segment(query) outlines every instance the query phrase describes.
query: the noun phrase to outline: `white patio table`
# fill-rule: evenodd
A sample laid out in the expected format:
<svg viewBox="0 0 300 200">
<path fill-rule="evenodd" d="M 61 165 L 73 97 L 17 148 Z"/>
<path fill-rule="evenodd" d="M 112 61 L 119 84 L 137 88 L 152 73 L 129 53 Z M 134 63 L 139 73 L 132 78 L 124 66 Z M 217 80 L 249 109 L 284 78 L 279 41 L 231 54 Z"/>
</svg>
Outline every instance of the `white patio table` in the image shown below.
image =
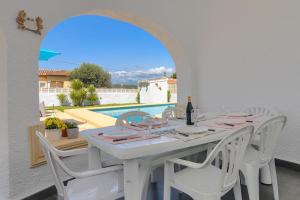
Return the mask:
<svg viewBox="0 0 300 200">
<path fill-rule="evenodd" d="M 230 129 L 220 132 L 209 134 L 203 137 L 187 141 L 163 135 L 159 137 L 151 139 L 120 144 L 112 144 L 106 141 L 101 140 L 93 136 L 96 132 L 107 131 L 112 127 L 106 127 L 104 128 L 88 130 L 81 132 L 81 136 L 85 138 L 89 143 L 90 152 L 89 157 L 89 164 L 90 168 L 101 168 L 100 150 L 115 157 L 123 161 L 124 173 L 124 192 L 126 200 L 144 200 L 147 191 L 149 175 L 152 169 L 163 164 L 165 160 L 174 157 L 182 157 L 206 150 L 208 144 L 214 142 L 218 141 L 230 134 L 234 131 L 234 129 Z M 171 122 L 170 129 L 186 124 L 184 120 Z M 258 122 L 252 124 L 256 127 L 268 118 L 265 117 L 257 117 Z"/>
</svg>

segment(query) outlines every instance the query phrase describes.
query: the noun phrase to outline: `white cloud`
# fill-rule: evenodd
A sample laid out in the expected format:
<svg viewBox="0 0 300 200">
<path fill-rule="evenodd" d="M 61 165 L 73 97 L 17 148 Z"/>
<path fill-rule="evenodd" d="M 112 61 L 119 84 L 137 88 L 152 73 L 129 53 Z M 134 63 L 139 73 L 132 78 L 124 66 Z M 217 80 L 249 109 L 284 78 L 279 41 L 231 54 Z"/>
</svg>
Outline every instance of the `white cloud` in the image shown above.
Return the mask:
<svg viewBox="0 0 300 200">
<path fill-rule="evenodd" d="M 147 79 L 150 78 L 159 77 L 163 76 L 164 73 L 167 73 L 168 75 L 174 72 L 174 69 L 172 68 L 168 68 L 164 66 L 162 66 L 160 67 L 152 68 L 145 70 L 127 71 L 123 71 L 125 70 L 120 71 L 110 72 L 112 76 L 112 79 L 113 83 L 135 83 L 139 80 Z"/>
</svg>

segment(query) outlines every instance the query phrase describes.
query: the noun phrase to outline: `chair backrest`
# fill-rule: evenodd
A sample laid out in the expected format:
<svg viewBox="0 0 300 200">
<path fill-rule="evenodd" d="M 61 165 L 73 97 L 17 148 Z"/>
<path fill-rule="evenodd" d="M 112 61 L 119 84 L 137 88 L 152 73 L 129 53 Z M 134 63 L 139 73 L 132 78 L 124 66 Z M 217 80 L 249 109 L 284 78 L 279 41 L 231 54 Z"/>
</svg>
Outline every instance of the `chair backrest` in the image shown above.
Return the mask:
<svg viewBox="0 0 300 200">
<path fill-rule="evenodd" d="M 40 117 L 46 117 L 46 111 L 44 102 L 43 102 L 39 103 L 39 105 Z"/>
<path fill-rule="evenodd" d="M 142 121 L 146 118 L 145 117 L 150 115 L 150 114 L 145 112 L 139 111 L 130 111 L 132 112 L 128 112 L 121 114 L 123 115 L 120 115 L 116 122 L 116 125 L 122 125 L 133 122 L 133 123 L 137 123 Z"/>
<path fill-rule="evenodd" d="M 248 126 L 235 131 L 234 133 L 220 141 L 209 155 L 204 163 L 207 164 L 212 164 L 212 162 L 220 156 L 222 163 L 220 167 L 222 172 L 222 191 L 225 192 L 231 189 L 236 183 L 239 173 L 240 166 L 243 160 L 246 148 L 249 143 L 251 135 L 253 134 L 254 126 Z"/>
<path fill-rule="evenodd" d="M 175 107 L 168 107 L 163 111 L 162 116 L 162 118 L 167 119 L 175 119 L 176 117 Z"/>
<path fill-rule="evenodd" d="M 245 110 L 245 112 L 251 114 L 256 115 L 273 116 L 277 116 L 281 113 L 276 109 L 273 109 L 260 106 L 252 106 L 254 107 L 250 107 Z"/>
<path fill-rule="evenodd" d="M 65 193 L 65 188 L 62 180 L 59 174 L 59 168 L 63 170 L 66 174 L 70 174 L 68 173 L 69 169 L 64 164 L 55 152 L 56 150 L 48 141 L 44 136 L 43 134 L 37 131 L 36 134 L 36 135 L 39 139 L 40 143 L 41 143 L 44 155 L 46 159 L 48 165 L 54 177 L 55 185 L 57 189 L 57 192 L 59 196 L 64 197 Z"/>
<path fill-rule="evenodd" d="M 169 107 L 164 110 L 162 114 L 162 118 L 168 119 L 183 118 L 184 118 L 186 114 L 186 110 L 185 106 L 178 104 L 176 104 L 175 107 Z"/>
<path fill-rule="evenodd" d="M 282 131 L 285 126 L 287 119 L 287 117 L 283 115 L 279 115 L 281 116 L 277 116 L 273 117 L 262 124 L 255 132 L 253 136 L 260 135 L 260 139 L 258 144 L 259 156 L 262 163 L 267 162 L 268 162 L 272 159 L 279 135 Z"/>
<path fill-rule="evenodd" d="M 175 111 L 175 116 L 178 118 L 182 118 L 186 117 L 186 106 L 180 104 L 176 104 L 174 109 Z"/>
</svg>

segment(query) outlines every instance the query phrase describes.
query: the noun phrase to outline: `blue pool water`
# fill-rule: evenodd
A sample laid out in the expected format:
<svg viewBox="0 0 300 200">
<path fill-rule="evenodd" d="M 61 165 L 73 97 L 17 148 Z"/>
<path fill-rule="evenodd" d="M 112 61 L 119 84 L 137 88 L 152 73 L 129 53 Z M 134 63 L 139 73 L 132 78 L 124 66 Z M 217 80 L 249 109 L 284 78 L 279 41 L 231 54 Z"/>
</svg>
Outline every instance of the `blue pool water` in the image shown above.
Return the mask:
<svg viewBox="0 0 300 200">
<path fill-rule="evenodd" d="M 173 107 L 176 105 L 172 104 L 163 104 L 161 105 L 153 105 L 135 106 L 131 106 L 119 108 L 98 109 L 92 110 L 92 111 L 110 116 L 116 118 L 117 118 L 122 114 L 131 111 L 139 111 L 146 112 L 153 116 L 160 114 L 168 107 Z"/>
</svg>

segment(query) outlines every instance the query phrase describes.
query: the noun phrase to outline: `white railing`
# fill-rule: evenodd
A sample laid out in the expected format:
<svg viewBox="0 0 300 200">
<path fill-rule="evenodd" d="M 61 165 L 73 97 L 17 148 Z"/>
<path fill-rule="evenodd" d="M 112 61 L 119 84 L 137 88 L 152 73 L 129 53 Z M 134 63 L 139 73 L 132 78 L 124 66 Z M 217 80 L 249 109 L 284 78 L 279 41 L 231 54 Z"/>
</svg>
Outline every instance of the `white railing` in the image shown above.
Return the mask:
<svg viewBox="0 0 300 200">
<path fill-rule="evenodd" d="M 97 91 L 95 92 L 100 93 L 136 93 L 139 91 L 136 89 L 132 89 L 116 88 L 99 88 L 95 90 Z M 65 88 L 40 88 L 40 93 L 68 93 L 72 90 L 71 89 Z"/>
</svg>

